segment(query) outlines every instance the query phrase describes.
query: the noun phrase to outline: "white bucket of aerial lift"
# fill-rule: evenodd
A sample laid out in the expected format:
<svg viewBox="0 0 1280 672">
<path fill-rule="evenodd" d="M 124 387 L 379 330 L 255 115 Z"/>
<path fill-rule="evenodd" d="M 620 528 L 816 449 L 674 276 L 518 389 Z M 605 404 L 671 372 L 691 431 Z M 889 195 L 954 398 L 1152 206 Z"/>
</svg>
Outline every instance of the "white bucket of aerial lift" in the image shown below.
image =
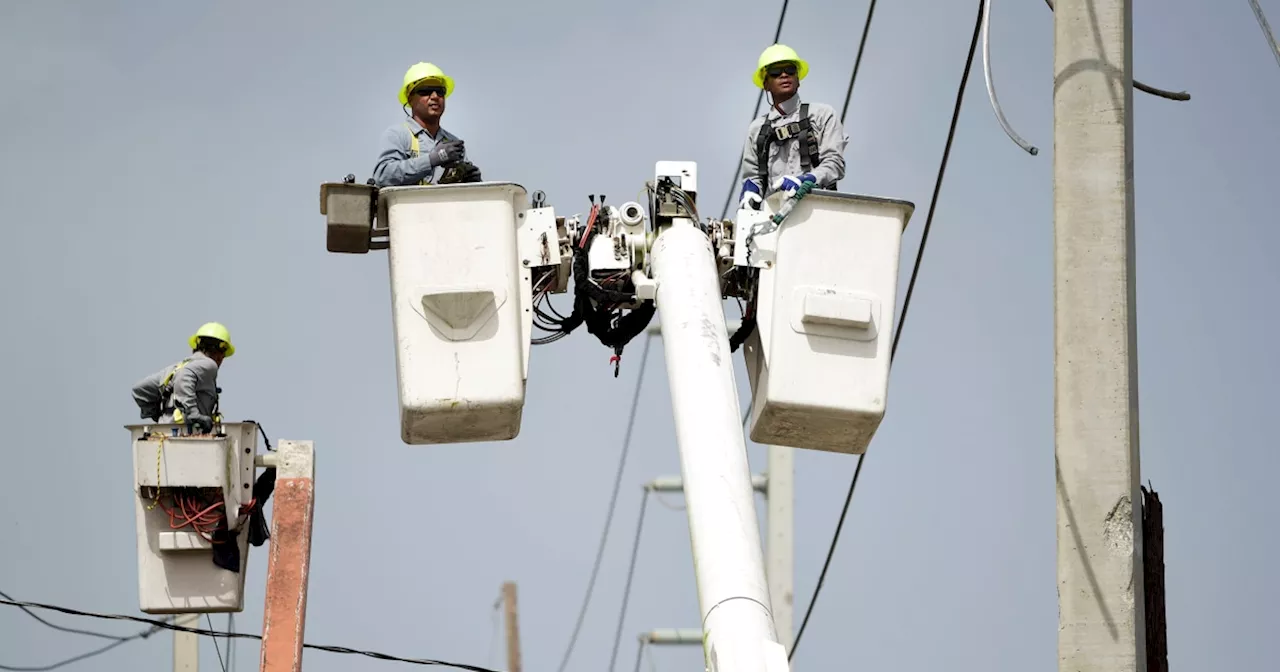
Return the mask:
<svg viewBox="0 0 1280 672">
<path fill-rule="evenodd" d="M 554 212 L 550 207 L 529 208 L 524 187 L 507 181 L 482 183 L 384 188 L 379 193 L 379 218 L 389 229 L 389 253 L 402 441 L 411 445 L 511 440 L 520 432 L 532 333 L 531 267 L 559 266 L 561 259 Z"/>
<path fill-rule="evenodd" d="M 750 265 L 760 268 L 756 310 L 757 328 L 743 346 L 753 393 L 748 436 L 757 443 L 862 455 L 882 420 L 886 404 L 902 234 L 915 206 L 909 202 L 816 190 L 803 197 L 775 231 L 756 236 Z M 768 218 L 782 205 L 785 194 L 775 194 L 766 200 L 759 215 L 743 210 L 735 237 L 735 263 L 744 265 L 744 225 L 759 217 Z"/>
<path fill-rule="evenodd" d="M 250 503 L 255 476 L 257 425 L 250 422 L 220 424 L 223 436 L 176 436 L 181 424 L 126 425 L 132 438 L 140 610 L 149 614 L 242 612 L 244 587 L 249 552 L 248 535 L 238 521 L 241 505 Z M 149 492 L 158 485 L 162 497 L 166 488 L 193 487 L 222 489 L 228 528 L 235 532 L 241 560 L 241 572 L 231 572 L 213 564 L 211 543 L 190 528 L 172 529 L 169 515 Z"/>
</svg>

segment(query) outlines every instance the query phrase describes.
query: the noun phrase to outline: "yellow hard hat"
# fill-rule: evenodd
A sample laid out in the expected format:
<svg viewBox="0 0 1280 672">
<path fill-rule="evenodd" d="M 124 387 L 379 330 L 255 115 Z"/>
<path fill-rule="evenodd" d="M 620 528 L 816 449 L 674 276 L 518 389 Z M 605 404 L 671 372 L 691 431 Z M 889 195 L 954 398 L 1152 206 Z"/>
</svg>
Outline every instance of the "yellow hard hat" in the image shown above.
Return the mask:
<svg viewBox="0 0 1280 672">
<path fill-rule="evenodd" d="M 216 339 L 226 344 L 225 354 L 228 358 L 234 354 L 235 349 L 230 340 L 229 332 L 225 326 L 220 323 L 214 322 L 209 322 L 201 326 L 189 339 L 189 346 L 194 350 L 197 346 L 198 340 L 202 337 L 206 337 Z"/>
<path fill-rule="evenodd" d="M 809 68 L 808 63 L 800 58 L 795 50 L 782 44 L 773 44 L 765 49 L 760 56 L 753 77 L 753 81 L 757 88 L 763 88 L 764 82 L 764 71 L 770 65 L 781 62 L 794 62 L 797 66 L 797 76 L 801 81 L 807 76 Z"/>
<path fill-rule="evenodd" d="M 452 93 L 454 86 L 454 81 L 437 66 L 431 63 L 421 62 L 413 65 L 406 71 L 398 96 L 401 106 L 408 104 L 408 92 L 419 83 L 425 80 L 436 80 L 442 82 L 446 90 L 445 95 L 446 99 Z"/>
</svg>

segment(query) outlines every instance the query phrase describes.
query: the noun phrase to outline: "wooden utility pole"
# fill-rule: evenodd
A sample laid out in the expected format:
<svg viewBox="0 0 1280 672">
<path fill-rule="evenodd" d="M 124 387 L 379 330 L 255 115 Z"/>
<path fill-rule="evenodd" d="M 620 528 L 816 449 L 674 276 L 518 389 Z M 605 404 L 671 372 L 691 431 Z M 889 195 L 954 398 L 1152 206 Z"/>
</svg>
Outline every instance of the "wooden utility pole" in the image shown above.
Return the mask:
<svg viewBox="0 0 1280 672">
<path fill-rule="evenodd" d="M 521 672 L 521 662 L 518 627 L 516 583 L 508 581 L 503 584 L 503 596 L 505 619 L 507 654 L 507 672 Z"/>
<path fill-rule="evenodd" d="M 1131 0 L 1058 0 L 1055 11 L 1054 115 L 1055 341 L 1055 451 L 1057 494 L 1058 655 L 1060 672 L 1143 672 L 1147 671 L 1140 471 L 1134 246 Z"/>
</svg>

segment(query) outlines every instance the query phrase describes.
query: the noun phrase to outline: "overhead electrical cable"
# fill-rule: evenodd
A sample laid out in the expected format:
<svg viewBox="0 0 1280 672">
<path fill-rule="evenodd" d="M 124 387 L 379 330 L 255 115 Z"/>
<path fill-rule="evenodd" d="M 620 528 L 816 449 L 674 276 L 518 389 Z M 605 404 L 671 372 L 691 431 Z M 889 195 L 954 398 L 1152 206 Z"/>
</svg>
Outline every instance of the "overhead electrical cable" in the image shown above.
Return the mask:
<svg viewBox="0 0 1280 672">
<path fill-rule="evenodd" d="M 163 621 L 122 614 L 97 613 L 61 606 L 41 603 L 8 599 L 0 599 L 0 604 L 24 609 L 42 609 L 70 615 L 108 620 L 121 620 L 141 623 L 153 626 L 151 632 L 161 629 L 192 633 L 208 637 L 223 637 L 235 639 L 248 639 L 260 641 L 264 638 L 257 634 L 226 632 L 181 626 Z M 399 662 L 417 665 L 446 667 L 476 672 L 499 672 L 490 668 L 431 659 L 402 657 L 384 653 L 341 646 L 303 643 L 303 648 L 341 654 L 358 655 L 384 661 Z M 53 667 L 26 667 L 0 666 L 0 670 L 11 670 L 19 672 L 34 672 L 53 669 Z M 116 642 L 111 646 L 116 646 L 124 642 Z M 87 654 L 78 658 L 83 659 Z M 139 633 L 138 637 L 145 636 Z"/>
<path fill-rule="evenodd" d="M 953 142 L 967 84 L 983 24 L 985 0 L 978 0 L 978 9 L 968 54 L 958 88 L 949 129 L 922 234 L 920 246 L 917 251 L 902 309 L 891 347 L 891 364 L 896 354 L 912 297 L 930 231 Z M 788 656 L 788 660 L 792 659 L 810 620 L 830 567 L 865 460 L 865 453 L 859 458 L 818 580 Z"/>
<path fill-rule="evenodd" d="M 607 512 L 597 551 L 577 620 L 558 669 L 563 672 L 567 666 L 582 628 L 601 565 L 618 499 L 627 458 L 631 443 L 641 390 L 652 339 L 645 338 L 630 410 Z"/>
</svg>

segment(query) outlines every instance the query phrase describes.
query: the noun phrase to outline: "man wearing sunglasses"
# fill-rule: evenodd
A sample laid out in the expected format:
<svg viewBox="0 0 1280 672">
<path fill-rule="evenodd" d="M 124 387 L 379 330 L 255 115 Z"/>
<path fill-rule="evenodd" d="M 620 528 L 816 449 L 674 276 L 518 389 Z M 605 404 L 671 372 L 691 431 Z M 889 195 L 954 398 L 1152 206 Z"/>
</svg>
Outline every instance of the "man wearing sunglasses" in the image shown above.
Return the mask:
<svg viewBox="0 0 1280 672">
<path fill-rule="evenodd" d="M 770 109 L 766 114 L 754 120 L 749 127 L 742 159 L 742 189 L 739 206 L 758 209 L 763 198 L 777 191 L 795 191 L 804 182 L 813 182 L 815 188 L 834 190 L 845 171 L 844 151 L 849 140 L 832 106 L 821 103 L 802 103 L 798 94 L 800 83 L 808 74 L 809 66 L 792 48 L 775 43 L 764 50 L 759 58 L 753 78 L 755 85 L 770 94 Z"/>
<path fill-rule="evenodd" d="M 441 127 L 441 121 L 446 105 L 445 100 L 453 91 L 455 81 L 432 63 L 417 63 L 407 70 L 398 94 L 399 102 L 409 118 L 385 131 L 382 142 L 383 147 L 373 171 L 374 183 L 380 187 L 438 184 L 482 181 L 479 169 L 467 160 L 463 141 Z"/>
</svg>

